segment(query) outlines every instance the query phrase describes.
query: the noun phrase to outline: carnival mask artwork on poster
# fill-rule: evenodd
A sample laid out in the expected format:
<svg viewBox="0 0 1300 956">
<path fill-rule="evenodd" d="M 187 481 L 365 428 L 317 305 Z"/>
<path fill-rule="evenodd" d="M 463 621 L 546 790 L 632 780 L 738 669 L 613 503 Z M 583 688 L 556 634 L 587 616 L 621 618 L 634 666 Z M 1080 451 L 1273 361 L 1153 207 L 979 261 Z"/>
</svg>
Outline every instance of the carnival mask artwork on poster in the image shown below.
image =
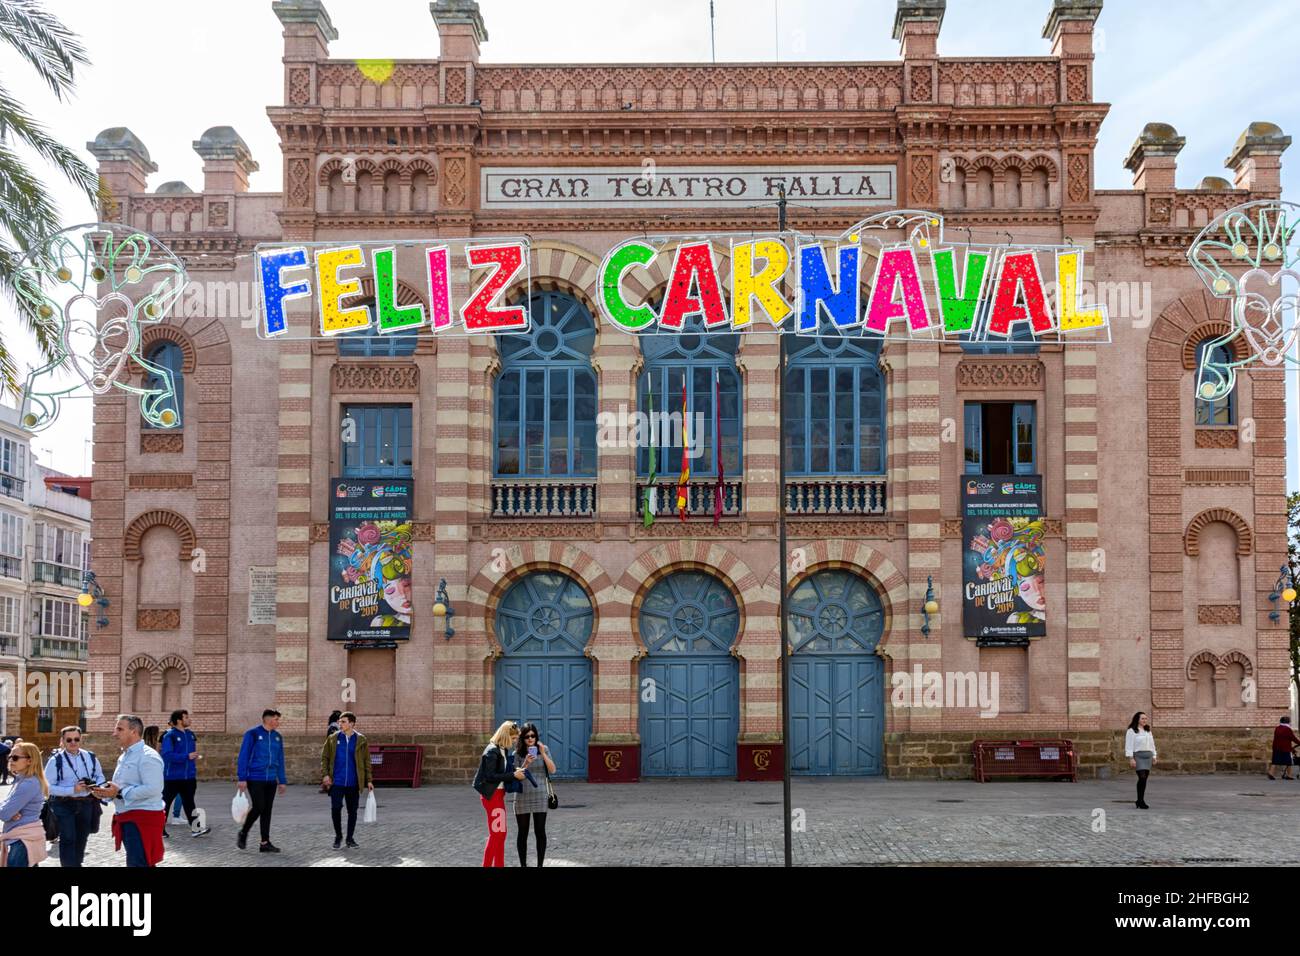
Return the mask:
<svg viewBox="0 0 1300 956">
<path fill-rule="evenodd" d="M 866 218 L 832 239 L 796 233 L 769 236 L 633 237 L 614 245 L 601 263 L 598 308 L 604 321 L 625 332 L 680 332 L 687 316 L 702 314 L 705 331 L 809 333 L 825 318 L 839 329 L 885 338 L 1009 339 L 1023 329 L 1037 339 L 1110 328 L 1106 308 L 1083 302 L 1084 250 L 1072 245 L 996 246 L 945 241 L 942 216 L 922 210 L 899 210 Z M 512 333 L 529 329 L 527 308 L 500 302 L 503 292 L 528 286 L 529 246 L 527 239 L 477 240 L 423 242 L 392 239 L 377 243 L 314 244 L 314 269 L 305 244 L 258 246 L 264 337 L 276 337 L 289 332 L 284 303 L 317 294 L 319 325 L 309 338 L 367 330 L 378 334 L 440 332 L 456 325 L 451 302 L 453 285 L 473 288 L 456 313 L 466 333 Z M 399 307 L 396 301 L 396 247 L 421 248 L 419 285 L 429 292 L 430 316 L 418 302 Z M 628 277 L 637 271 L 657 269 L 668 262 L 665 295 L 660 308 L 628 299 Z M 359 294 L 368 245 L 376 309 L 342 302 Z M 1053 307 L 1045 279 L 1054 272 L 1056 293 Z M 863 281 L 872 258 L 874 265 L 864 304 Z M 466 281 L 487 270 L 476 286 Z M 727 272 L 720 266 L 720 251 L 726 255 Z M 463 245 L 462 255 L 451 254 L 455 244 Z"/>
</svg>

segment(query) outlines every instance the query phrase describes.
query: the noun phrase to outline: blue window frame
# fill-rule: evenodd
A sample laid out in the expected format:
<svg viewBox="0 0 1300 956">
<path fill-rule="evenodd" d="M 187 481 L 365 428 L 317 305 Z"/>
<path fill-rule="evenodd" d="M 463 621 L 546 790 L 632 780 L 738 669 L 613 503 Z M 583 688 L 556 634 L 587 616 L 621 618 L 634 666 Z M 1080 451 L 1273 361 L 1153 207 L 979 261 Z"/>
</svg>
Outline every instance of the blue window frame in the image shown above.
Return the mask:
<svg viewBox="0 0 1300 956">
<path fill-rule="evenodd" d="M 368 328 L 355 331 L 341 334 L 337 337 L 339 355 L 355 357 L 397 357 L 413 355 L 419 340 L 415 334 L 373 334 Z M 373 299 L 360 303 L 370 311 L 373 324 L 375 307 Z"/>
<path fill-rule="evenodd" d="M 741 443 L 740 378 L 734 362 L 740 338 L 736 334 L 704 332 L 703 318 L 697 314 L 686 319 L 681 334 L 648 334 L 641 337 L 641 349 L 646 364 L 638 382 L 639 410 L 648 413 L 653 386 L 653 406 L 657 421 L 662 414 L 681 416 L 683 387 L 685 383 L 691 446 L 701 449 L 698 457 L 689 460 L 692 475 L 717 476 L 717 455 L 715 449 L 717 429 L 716 411 L 720 406 L 724 473 L 739 478 L 741 470 Z M 657 474 L 664 475 L 680 467 L 682 428 L 673 426 L 666 437 L 660 428 L 655 433 Z M 638 474 L 649 476 L 649 446 L 638 448 Z"/>
<path fill-rule="evenodd" d="M 1006 474 L 1029 475 L 1038 473 L 1036 455 L 1036 407 L 1034 403 L 969 403 L 964 405 L 964 474 Z"/>
<path fill-rule="evenodd" d="M 881 339 L 870 336 L 847 336 L 828 322 L 823 324 L 816 335 L 792 337 L 788 353 L 785 388 L 785 447 L 787 473 L 793 476 L 837 475 L 876 475 L 885 473 L 885 382 L 878 366 Z"/>
<path fill-rule="evenodd" d="M 1195 426 L 1205 426 L 1234 425 L 1236 421 L 1235 407 L 1236 387 L 1235 381 L 1233 388 L 1227 395 L 1215 400 L 1207 400 L 1195 395 Z M 1233 363 L 1233 355 L 1226 345 L 1214 346 L 1210 361 L 1220 365 L 1227 365 Z M 1199 378 L 1199 371 L 1206 352 L 1213 340 L 1208 339 L 1198 344 L 1196 351 L 1196 364 L 1193 376 L 1193 386 L 1194 392 Z"/>
<path fill-rule="evenodd" d="M 342 448 L 343 476 L 356 478 L 375 477 L 411 477 L 413 456 L 412 435 L 412 406 L 408 404 L 373 405 L 349 405 L 344 407 L 345 426 L 341 431 L 344 440 Z M 356 440 L 347 442 L 348 436 Z M 346 426 L 349 419 L 352 427 Z"/>
<path fill-rule="evenodd" d="M 1013 328 L 1011 336 L 1005 339 L 995 337 L 973 342 L 958 338 L 957 340 L 964 351 L 971 355 L 1033 354 L 1040 352 L 1040 345 L 1028 323 L 1020 322 Z"/>
<path fill-rule="evenodd" d="M 553 477 L 594 476 L 596 472 L 596 434 L 597 388 L 590 358 L 597 329 L 585 307 L 573 297 L 559 292 L 542 292 L 528 299 L 532 327 L 529 332 L 499 336 L 499 346 L 502 368 L 497 377 L 494 422 L 495 433 L 494 474 L 499 477 Z"/>
<path fill-rule="evenodd" d="M 169 400 L 159 403 L 157 410 L 171 409 L 176 415 L 176 424 L 169 427 L 175 428 L 183 424 L 184 387 L 183 368 L 184 357 L 181 347 L 173 341 L 163 341 L 154 345 L 146 355 L 146 359 L 153 364 L 166 369 L 170 372 L 174 394 Z M 143 386 L 147 390 L 164 389 L 165 385 L 161 377 L 151 373 L 146 373 Z M 142 419 L 142 428 L 159 428 L 146 419 Z"/>
</svg>

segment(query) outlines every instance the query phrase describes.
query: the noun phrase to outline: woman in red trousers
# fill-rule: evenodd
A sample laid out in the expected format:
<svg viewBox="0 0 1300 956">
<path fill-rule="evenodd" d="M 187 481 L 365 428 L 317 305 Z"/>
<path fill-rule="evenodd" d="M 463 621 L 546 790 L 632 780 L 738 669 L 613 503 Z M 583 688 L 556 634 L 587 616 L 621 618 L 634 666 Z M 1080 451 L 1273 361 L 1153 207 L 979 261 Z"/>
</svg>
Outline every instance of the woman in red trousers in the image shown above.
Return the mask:
<svg viewBox="0 0 1300 956">
<path fill-rule="evenodd" d="M 473 787 L 478 793 L 487 817 L 488 835 L 483 858 L 483 867 L 504 867 L 505 845 L 507 840 L 505 793 L 525 777 L 524 768 L 511 770 L 507 753 L 513 749 L 519 734 L 519 724 L 510 720 L 499 726 L 483 752 L 478 770 L 473 781 Z"/>
</svg>

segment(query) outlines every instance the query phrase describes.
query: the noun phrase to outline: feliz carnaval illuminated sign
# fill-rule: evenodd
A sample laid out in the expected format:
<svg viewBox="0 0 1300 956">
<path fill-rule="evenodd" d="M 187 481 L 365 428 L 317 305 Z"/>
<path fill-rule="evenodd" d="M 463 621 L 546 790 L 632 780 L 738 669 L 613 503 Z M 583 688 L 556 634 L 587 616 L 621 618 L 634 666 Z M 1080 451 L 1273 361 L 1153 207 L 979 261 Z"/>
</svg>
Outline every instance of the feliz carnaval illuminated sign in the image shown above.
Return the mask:
<svg viewBox="0 0 1300 956">
<path fill-rule="evenodd" d="M 942 218 L 931 212 L 903 210 L 870 217 L 831 240 L 798 234 L 715 238 L 630 238 L 612 247 L 601 264 L 597 305 L 604 321 L 626 332 L 681 332 L 689 316 L 702 315 L 704 330 L 812 332 L 826 319 L 839 329 L 884 337 L 1008 339 L 1024 332 L 1036 338 L 1109 328 L 1106 307 L 1083 303 L 1084 250 L 1073 246 L 990 247 L 944 242 Z M 447 240 L 426 246 L 404 239 L 402 247 L 416 247 L 417 275 L 404 275 L 406 282 L 427 290 L 429 315 L 421 303 L 397 304 L 396 242 L 318 247 L 311 261 L 305 245 L 258 247 L 265 336 L 274 337 L 289 331 L 284 302 L 315 295 L 321 337 L 366 330 L 379 334 L 439 332 L 458 326 L 468 333 L 511 333 L 529 329 L 527 307 L 505 302 L 504 292 L 528 285 L 529 246 L 526 240 L 463 240 L 457 256 Z M 629 276 L 666 270 L 668 278 L 662 302 L 657 308 L 628 294 Z M 357 304 L 364 269 L 370 269 L 375 307 Z M 469 290 L 461 302 L 453 303 L 452 286 Z M 1047 278 L 1055 279 L 1055 306 L 1049 300 Z"/>
</svg>

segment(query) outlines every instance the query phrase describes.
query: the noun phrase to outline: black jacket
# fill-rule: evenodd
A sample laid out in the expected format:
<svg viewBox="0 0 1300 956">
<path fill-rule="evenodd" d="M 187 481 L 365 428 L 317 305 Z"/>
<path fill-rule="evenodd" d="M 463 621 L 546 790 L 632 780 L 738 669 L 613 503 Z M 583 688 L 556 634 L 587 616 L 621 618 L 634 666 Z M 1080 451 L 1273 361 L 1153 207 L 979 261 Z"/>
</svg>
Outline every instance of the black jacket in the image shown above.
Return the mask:
<svg viewBox="0 0 1300 956">
<path fill-rule="evenodd" d="M 473 788 L 485 799 L 491 799 L 499 784 L 505 783 L 507 792 L 512 789 L 511 784 L 516 783 L 511 766 L 511 760 L 502 754 L 502 750 L 494 744 L 489 743 L 482 755 L 479 767 L 472 784 Z"/>
</svg>

